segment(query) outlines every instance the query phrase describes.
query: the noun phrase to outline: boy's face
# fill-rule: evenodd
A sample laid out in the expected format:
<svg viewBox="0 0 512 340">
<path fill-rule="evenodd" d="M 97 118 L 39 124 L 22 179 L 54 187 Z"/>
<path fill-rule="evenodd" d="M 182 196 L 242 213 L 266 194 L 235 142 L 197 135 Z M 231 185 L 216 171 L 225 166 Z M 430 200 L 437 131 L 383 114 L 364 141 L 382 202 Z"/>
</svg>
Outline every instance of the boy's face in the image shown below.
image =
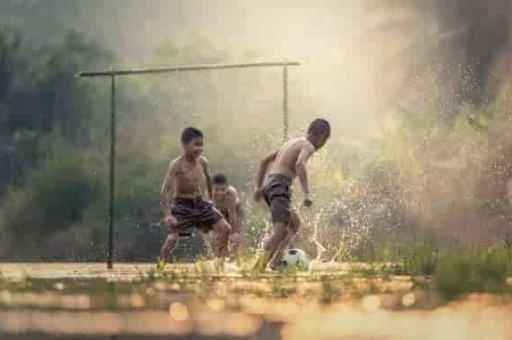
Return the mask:
<svg viewBox="0 0 512 340">
<path fill-rule="evenodd" d="M 187 143 L 183 144 L 183 148 L 186 155 L 191 157 L 195 159 L 201 155 L 203 151 L 203 138 L 201 137 L 195 137 Z"/>
<path fill-rule="evenodd" d="M 330 138 L 325 134 L 322 134 L 318 135 L 314 135 L 311 141 L 317 150 L 324 146 L 327 141 Z"/>
<path fill-rule="evenodd" d="M 228 185 L 226 184 L 213 184 L 212 188 L 213 190 L 213 195 L 215 200 L 223 200 L 227 196 L 228 190 Z"/>
</svg>

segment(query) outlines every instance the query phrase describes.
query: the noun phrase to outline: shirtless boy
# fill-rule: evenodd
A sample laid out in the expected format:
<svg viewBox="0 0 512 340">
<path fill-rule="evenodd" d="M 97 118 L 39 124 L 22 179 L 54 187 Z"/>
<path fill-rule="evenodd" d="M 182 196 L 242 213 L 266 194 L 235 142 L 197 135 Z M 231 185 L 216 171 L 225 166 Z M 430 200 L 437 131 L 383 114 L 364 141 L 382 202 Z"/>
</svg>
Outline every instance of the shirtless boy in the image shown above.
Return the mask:
<svg viewBox="0 0 512 340">
<path fill-rule="evenodd" d="M 294 179 L 298 176 L 305 197 L 303 203 L 306 207 L 310 207 L 312 203 L 309 194 L 308 176 L 306 170 L 306 164 L 311 155 L 325 144 L 330 136 L 330 125 L 325 119 L 315 119 L 309 126 L 306 137 L 290 141 L 282 146 L 279 150 L 273 152 L 261 160 L 254 197 L 257 202 L 263 197 L 270 209 L 274 228 L 273 233 L 264 246 L 264 250 L 254 267 L 255 272 L 264 272 L 269 262 L 272 269 L 277 269 L 281 262 L 284 251 L 299 228 L 300 221 L 296 213 L 291 210 L 291 186 Z M 268 175 L 265 179 L 268 170 Z"/>
<path fill-rule="evenodd" d="M 235 256 L 237 254 L 241 240 L 241 232 L 242 212 L 241 203 L 236 188 L 230 184 L 226 175 L 222 173 L 219 173 L 214 175 L 212 179 L 213 189 L 213 204 L 222 214 L 232 227 L 230 237 L 230 250 L 231 256 Z"/>
<path fill-rule="evenodd" d="M 204 232 L 210 234 L 214 256 L 220 259 L 227 258 L 228 240 L 231 228 L 222 214 L 203 198 L 202 188 L 206 185 L 209 197 L 212 198 L 212 184 L 207 159 L 201 155 L 203 150 L 203 135 L 201 131 L 192 127 L 183 130 L 181 137 L 183 151 L 182 155 L 171 161 L 163 182 L 161 190 L 161 200 L 164 217 L 163 224 L 169 229 L 169 233 L 160 251 L 157 269 L 163 270 L 167 259 L 176 245 L 181 235 L 189 235 L 194 227 L 200 228 Z M 172 206 L 169 199 L 169 186 L 174 189 Z"/>
</svg>

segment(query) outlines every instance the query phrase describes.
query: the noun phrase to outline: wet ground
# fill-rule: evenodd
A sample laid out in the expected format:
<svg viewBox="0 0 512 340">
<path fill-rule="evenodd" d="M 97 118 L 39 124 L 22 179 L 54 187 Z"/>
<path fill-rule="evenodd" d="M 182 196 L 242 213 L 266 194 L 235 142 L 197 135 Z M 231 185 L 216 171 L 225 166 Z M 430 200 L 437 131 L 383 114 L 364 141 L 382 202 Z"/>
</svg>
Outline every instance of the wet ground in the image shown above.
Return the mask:
<svg viewBox="0 0 512 340">
<path fill-rule="evenodd" d="M 144 339 L 161 338 L 184 339 L 454 339 L 512 339 L 512 300 L 506 296 L 471 294 L 458 301 L 449 303 L 442 301 L 430 287 L 428 277 L 389 276 L 379 277 L 362 274 L 351 265 L 327 264 L 314 264 L 311 272 L 280 274 L 267 273 L 257 278 L 228 266 L 223 273 L 216 273 L 211 263 L 169 266 L 163 275 L 154 273 L 153 264 L 116 264 L 113 270 L 107 270 L 105 264 L 1 264 L 2 277 L 0 287 L 0 339 L 51 339 L 55 338 L 116 339 Z"/>
</svg>

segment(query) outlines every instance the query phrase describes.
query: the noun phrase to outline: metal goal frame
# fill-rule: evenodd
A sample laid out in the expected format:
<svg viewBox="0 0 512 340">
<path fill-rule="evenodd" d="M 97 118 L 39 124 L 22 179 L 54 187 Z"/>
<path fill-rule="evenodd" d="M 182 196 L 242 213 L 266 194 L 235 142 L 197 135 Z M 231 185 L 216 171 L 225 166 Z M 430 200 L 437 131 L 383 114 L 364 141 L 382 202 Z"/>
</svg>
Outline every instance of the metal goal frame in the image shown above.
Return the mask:
<svg viewBox="0 0 512 340">
<path fill-rule="evenodd" d="M 115 185 L 115 169 L 116 147 L 116 78 L 120 76 L 133 75 L 143 75 L 169 73 L 191 71 L 205 71 L 229 69 L 251 68 L 274 67 L 278 67 L 282 68 L 282 80 L 283 100 L 282 104 L 283 122 L 283 139 L 285 142 L 288 138 L 288 123 L 289 119 L 288 108 L 288 67 L 293 66 L 299 66 L 300 62 L 288 61 L 282 62 L 267 62 L 247 63 L 225 64 L 208 64 L 186 65 L 152 68 L 130 69 L 117 69 L 101 71 L 85 72 L 79 72 L 76 76 L 81 78 L 110 77 L 111 81 L 110 122 L 110 155 L 109 188 L 108 234 L 107 257 L 106 261 L 108 269 L 112 269 L 114 260 L 114 205 L 115 199 L 114 195 Z"/>
</svg>

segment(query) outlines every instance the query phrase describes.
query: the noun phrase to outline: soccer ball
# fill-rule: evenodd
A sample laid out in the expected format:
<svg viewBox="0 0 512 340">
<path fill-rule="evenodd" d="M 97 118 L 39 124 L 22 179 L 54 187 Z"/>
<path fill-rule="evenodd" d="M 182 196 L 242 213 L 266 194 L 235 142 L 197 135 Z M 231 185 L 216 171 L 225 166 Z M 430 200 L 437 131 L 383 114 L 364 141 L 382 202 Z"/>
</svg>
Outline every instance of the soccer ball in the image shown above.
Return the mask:
<svg viewBox="0 0 512 340">
<path fill-rule="evenodd" d="M 301 270 L 307 271 L 309 268 L 310 260 L 307 254 L 303 250 L 293 248 L 295 249 L 289 249 L 285 251 L 285 254 L 282 260 L 282 264 L 287 267 L 291 267 L 293 266 Z"/>
</svg>

